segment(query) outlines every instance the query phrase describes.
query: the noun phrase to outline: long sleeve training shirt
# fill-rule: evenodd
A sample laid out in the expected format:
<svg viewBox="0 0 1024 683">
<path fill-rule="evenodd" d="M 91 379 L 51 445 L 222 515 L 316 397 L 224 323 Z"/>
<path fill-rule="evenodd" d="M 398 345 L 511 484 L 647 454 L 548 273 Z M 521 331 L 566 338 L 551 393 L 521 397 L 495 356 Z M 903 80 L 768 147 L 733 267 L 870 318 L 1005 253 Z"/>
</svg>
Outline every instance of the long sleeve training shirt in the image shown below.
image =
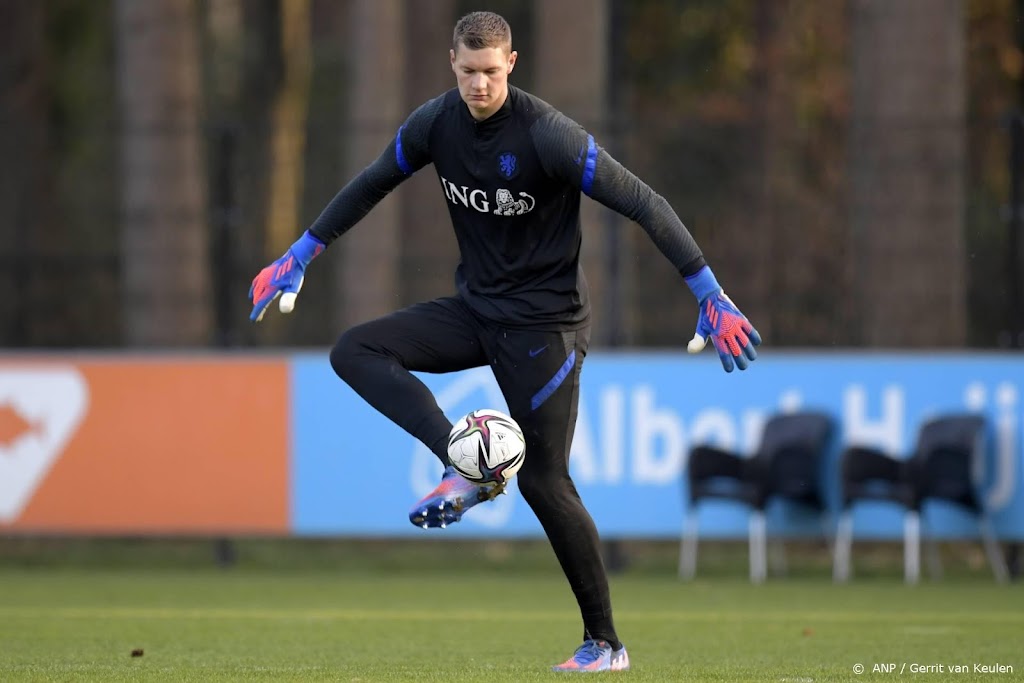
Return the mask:
<svg viewBox="0 0 1024 683">
<path fill-rule="evenodd" d="M 589 322 L 590 308 L 587 286 L 580 264 L 581 239 L 580 202 L 583 193 L 639 224 L 684 277 L 696 272 L 706 263 L 697 245 L 669 203 L 603 150 L 581 126 L 537 97 L 510 85 L 507 99 L 498 111 L 484 121 L 476 121 L 455 88 L 423 104 L 410 115 L 382 155 L 337 193 L 309 230 L 327 245 L 350 229 L 393 189 L 422 167 L 433 163 L 448 207 L 461 255 L 455 276 L 456 290 L 479 316 L 510 326 L 557 330 L 578 328 Z"/>
</svg>

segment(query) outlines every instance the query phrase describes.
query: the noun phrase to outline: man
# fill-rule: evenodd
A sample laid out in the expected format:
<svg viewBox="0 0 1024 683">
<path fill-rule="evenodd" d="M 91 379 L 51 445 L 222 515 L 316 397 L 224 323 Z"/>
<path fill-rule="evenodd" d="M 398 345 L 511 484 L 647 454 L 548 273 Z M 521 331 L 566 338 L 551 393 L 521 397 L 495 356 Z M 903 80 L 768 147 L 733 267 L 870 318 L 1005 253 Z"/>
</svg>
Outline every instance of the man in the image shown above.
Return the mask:
<svg viewBox="0 0 1024 683">
<path fill-rule="evenodd" d="M 511 30 L 502 16 L 476 11 L 458 20 L 449 57 L 458 86 L 413 111 L 382 155 L 340 191 L 313 224 L 283 256 L 258 274 L 250 291 L 256 322 L 279 294 L 281 312 L 291 312 L 307 265 L 411 174 L 432 162 L 444 191 L 461 254 L 454 296 L 418 304 L 345 331 L 330 354 L 333 369 L 369 404 L 428 446 L 446 468 L 439 486 L 410 509 L 410 521 L 427 529 L 457 522 L 468 509 L 501 493 L 495 485 L 479 487 L 459 477 L 447 463 L 446 442 L 452 426 L 427 388 L 410 371 L 442 373 L 489 365 L 527 441 L 526 461 L 518 476 L 519 490 L 540 521 L 577 599 L 583 622 L 583 644 L 556 671 L 628 670 L 629 658 L 616 633 L 597 531 L 568 474 L 568 458 L 577 415 L 580 371 L 589 343 L 590 315 L 587 286 L 580 267 L 580 194 L 585 194 L 640 224 L 681 274 L 699 302 L 698 326 L 687 350 L 698 353 L 711 338 L 727 372 L 755 360 L 759 335 L 722 291 L 695 242 L 668 203 L 606 153 L 585 130 L 546 103 L 508 84 L 518 54 L 511 49 Z"/>
</svg>

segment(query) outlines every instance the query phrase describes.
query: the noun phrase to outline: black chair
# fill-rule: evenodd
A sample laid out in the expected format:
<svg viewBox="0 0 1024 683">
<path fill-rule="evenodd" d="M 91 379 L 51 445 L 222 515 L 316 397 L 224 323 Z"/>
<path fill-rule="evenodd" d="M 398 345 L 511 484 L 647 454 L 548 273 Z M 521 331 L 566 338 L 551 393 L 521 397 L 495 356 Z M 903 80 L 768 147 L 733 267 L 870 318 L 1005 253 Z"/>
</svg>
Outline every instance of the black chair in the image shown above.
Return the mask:
<svg viewBox="0 0 1024 683">
<path fill-rule="evenodd" d="M 697 446 L 690 453 L 685 475 L 688 485 L 688 505 L 683 524 L 679 566 L 679 577 L 689 579 L 695 575 L 698 537 L 698 507 L 700 502 L 707 499 L 728 500 L 745 504 L 752 509 L 749 524 L 750 580 L 755 583 L 761 583 L 767 576 L 766 522 L 765 510 L 770 500 L 777 497 L 803 504 L 822 514 L 825 529 L 827 534 L 827 507 L 821 493 L 821 471 L 834 429 L 834 421 L 830 416 L 817 412 L 806 411 L 774 416 L 766 422 L 757 451 L 750 457 L 706 445 Z"/>
<path fill-rule="evenodd" d="M 851 550 L 853 534 L 852 508 L 860 501 L 886 501 L 904 507 L 904 571 L 906 583 L 917 583 L 920 573 L 921 511 L 924 502 L 932 500 L 956 505 L 975 515 L 985 550 L 997 581 L 1004 582 L 1008 579 L 1007 569 L 986 512 L 976 491 L 971 476 L 972 466 L 985 455 L 986 423 L 983 417 L 970 414 L 947 414 L 929 420 L 920 427 L 913 453 L 901 461 L 876 449 L 856 446 L 845 449 L 840 461 L 842 508 L 836 538 L 833 577 L 836 582 L 848 581 L 851 571 Z M 933 553 L 933 566 L 937 566 L 937 554 Z"/>
</svg>

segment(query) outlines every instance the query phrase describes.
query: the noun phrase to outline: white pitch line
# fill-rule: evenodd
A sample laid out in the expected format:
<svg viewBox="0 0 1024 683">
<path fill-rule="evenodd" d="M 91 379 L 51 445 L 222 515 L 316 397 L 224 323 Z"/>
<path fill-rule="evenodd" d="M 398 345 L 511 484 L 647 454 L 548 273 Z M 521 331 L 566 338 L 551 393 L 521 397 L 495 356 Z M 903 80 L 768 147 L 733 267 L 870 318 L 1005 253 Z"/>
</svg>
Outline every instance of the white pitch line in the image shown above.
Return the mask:
<svg viewBox="0 0 1024 683">
<path fill-rule="evenodd" d="M 345 609 L 261 608 L 176 607 L 110 607 L 92 606 L 72 607 L 28 606 L 0 607 L 0 617 L 35 618 L 204 619 L 325 620 L 354 621 L 432 621 L 437 619 L 437 611 L 429 610 Z M 961 624 L 965 622 L 990 623 L 1024 623 L 1024 613 L 996 613 L 928 612 L 881 615 L 877 612 L 807 612 L 791 611 L 769 612 L 691 612 L 681 610 L 640 610 L 624 611 L 615 617 L 620 621 L 723 622 L 776 622 L 839 623 L 862 622 L 896 624 L 923 622 L 930 624 L 945 621 Z M 525 611 L 501 610 L 502 620 L 529 621 L 563 621 L 568 618 L 566 611 Z M 446 620 L 489 621 L 495 618 L 494 610 L 455 610 L 445 609 Z"/>
</svg>

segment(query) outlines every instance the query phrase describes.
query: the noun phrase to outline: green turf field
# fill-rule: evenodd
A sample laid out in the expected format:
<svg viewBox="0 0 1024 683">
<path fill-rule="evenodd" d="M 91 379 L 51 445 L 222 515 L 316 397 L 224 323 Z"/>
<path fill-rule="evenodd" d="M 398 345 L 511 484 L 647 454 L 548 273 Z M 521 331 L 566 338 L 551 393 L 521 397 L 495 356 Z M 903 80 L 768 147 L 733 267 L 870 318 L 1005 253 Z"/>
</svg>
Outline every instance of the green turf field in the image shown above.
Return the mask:
<svg viewBox="0 0 1024 683">
<path fill-rule="evenodd" d="M 550 565 L 527 571 L 488 569 L 452 576 L 435 565 L 422 573 L 400 568 L 372 568 L 356 562 L 337 570 L 120 567 L 112 570 L 38 566 L 0 566 L 0 680 L 81 681 L 219 681 L 234 680 L 371 682 L 376 681 L 547 681 L 574 675 L 549 673 L 546 666 L 566 658 L 579 635 L 575 605 L 561 576 Z M 754 588 L 738 576 L 713 577 L 682 585 L 664 572 L 631 572 L 612 578 L 618 625 L 633 660 L 630 681 L 888 681 L 897 676 L 924 681 L 1024 681 L 1024 585 L 996 586 L 984 578 L 954 578 L 909 589 L 893 578 L 867 578 L 846 586 L 833 586 L 824 578 L 785 578 Z M 1012 673 L 975 673 L 973 665 L 1012 665 Z M 911 673 L 912 664 L 945 666 L 943 673 Z M 894 673 L 872 673 L 876 664 L 896 663 Z M 949 665 L 966 665 L 968 673 L 949 672 Z M 867 668 L 863 675 L 853 673 L 857 663 Z"/>
</svg>

